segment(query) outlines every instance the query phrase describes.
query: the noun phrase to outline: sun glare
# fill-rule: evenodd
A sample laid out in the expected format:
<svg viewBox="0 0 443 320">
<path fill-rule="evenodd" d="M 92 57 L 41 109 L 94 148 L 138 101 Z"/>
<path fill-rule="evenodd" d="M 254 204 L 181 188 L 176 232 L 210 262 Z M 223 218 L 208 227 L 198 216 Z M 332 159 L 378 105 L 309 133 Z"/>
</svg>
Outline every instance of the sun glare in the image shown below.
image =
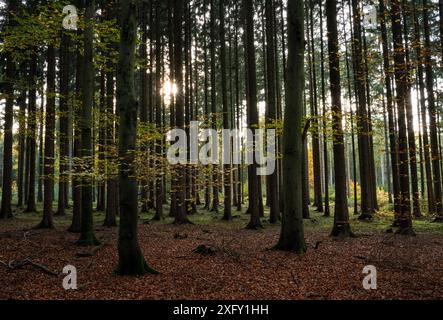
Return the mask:
<svg viewBox="0 0 443 320">
<path fill-rule="evenodd" d="M 174 97 L 177 93 L 177 88 L 176 84 L 170 81 L 165 81 L 163 85 L 162 91 L 165 98 L 168 98 L 172 95 L 174 95 Z"/>
</svg>

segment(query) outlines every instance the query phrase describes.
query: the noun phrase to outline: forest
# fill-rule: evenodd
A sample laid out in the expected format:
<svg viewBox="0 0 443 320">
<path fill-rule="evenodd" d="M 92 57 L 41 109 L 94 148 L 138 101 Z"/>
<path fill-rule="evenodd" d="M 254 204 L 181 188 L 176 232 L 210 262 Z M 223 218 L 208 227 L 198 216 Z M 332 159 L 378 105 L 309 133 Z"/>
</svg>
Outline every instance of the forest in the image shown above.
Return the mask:
<svg viewBox="0 0 443 320">
<path fill-rule="evenodd" d="M 417 300 L 443 299 L 443 0 L 0 0 L 0 300 Z"/>
</svg>

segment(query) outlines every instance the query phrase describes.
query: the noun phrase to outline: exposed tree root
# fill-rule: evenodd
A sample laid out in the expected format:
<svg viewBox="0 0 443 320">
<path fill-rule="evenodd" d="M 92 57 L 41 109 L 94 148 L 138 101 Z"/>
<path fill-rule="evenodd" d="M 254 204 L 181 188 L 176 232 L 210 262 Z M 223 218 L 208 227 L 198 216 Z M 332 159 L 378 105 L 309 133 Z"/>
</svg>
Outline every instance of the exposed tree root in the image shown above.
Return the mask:
<svg viewBox="0 0 443 320">
<path fill-rule="evenodd" d="M 335 223 L 333 229 L 331 233 L 331 237 L 340 238 L 356 238 L 356 236 L 352 231 L 350 226 L 349 223 Z"/>
</svg>

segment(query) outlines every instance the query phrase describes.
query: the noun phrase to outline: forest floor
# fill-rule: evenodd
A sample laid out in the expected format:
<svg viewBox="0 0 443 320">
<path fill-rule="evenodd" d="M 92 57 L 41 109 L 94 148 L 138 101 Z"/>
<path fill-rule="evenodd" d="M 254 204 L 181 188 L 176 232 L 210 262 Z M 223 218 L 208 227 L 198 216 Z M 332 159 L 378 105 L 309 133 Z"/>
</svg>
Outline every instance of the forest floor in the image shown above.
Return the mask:
<svg viewBox="0 0 443 320">
<path fill-rule="evenodd" d="M 50 231 L 32 230 L 39 220 L 39 215 L 18 214 L 12 221 L 0 221 L 0 299 L 163 299 L 281 299 L 285 300 L 320 299 L 443 299 L 443 225 L 432 224 L 426 219 L 415 222 L 416 237 L 407 237 L 386 233 L 393 217 L 380 215 L 371 223 L 361 223 L 352 217 L 352 228 L 358 237 L 344 240 L 333 239 L 328 236 L 333 218 L 324 218 L 318 213 L 313 213 L 313 218 L 305 222 L 308 252 L 303 256 L 272 250 L 279 237 L 280 226 L 272 226 L 265 222 L 265 229 L 258 231 L 244 230 L 249 217 L 245 214 L 237 215 L 233 222 L 220 222 L 220 216 L 207 213 L 190 217 L 196 225 L 172 226 L 170 218 L 160 223 L 144 223 L 150 216 L 141 216 L 139 232 L 141 246 L 147 262 L 160 273 L 137 278 L 119 277 L 114 274 L 117 261 L 117 228 L 109 229 L 101 227 L 104 215 L 96 214 L 96 233 L 103 245 L 94 252 L 75 246 L 78 235 L 66 232 L 70 217 L 56 217 L 56 230 Z M 76 266 L 78 275 L 78 289 L 65 291 L 62 284 L 65 275 L 61 272 L 66 265 Z M 377 267 L 378 289 L 368 291 L 363 288 L 363 269 L 367 264 Z M 202 244 L 210 249 L 206 255 L 193 251 Z M 24 261 L 36 263 L 20 265 Z"/>
</svg>

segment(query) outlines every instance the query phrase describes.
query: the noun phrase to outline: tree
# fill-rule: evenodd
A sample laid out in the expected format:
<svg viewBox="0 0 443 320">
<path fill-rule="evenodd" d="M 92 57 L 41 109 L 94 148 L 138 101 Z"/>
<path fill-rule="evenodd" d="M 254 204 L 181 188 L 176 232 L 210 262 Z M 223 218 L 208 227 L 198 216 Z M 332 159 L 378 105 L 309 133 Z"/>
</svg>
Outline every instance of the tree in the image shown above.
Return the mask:
<svg viewBox="0 0 443 320">
<path fill-rule="evenodd" d="M 160 130 L 162 123 L 162 107 L 161 84 L 162 60 L 162 48 L 160 28 L 161 24 L 161 2 L 157 1 L 155 6 L 156 20 L 156 53 L 155 51 L 156 61 L 155 86 L 156 89 L 155 94 L 155 122 L 158 130 Z M 154 219 L 157 220 L 161 220 L 163 217 L 163 191 L 162 174 L 159 173 L 156 178 L 155 186 L 156 190 L 156 198 L 155 209 L 156 211 Z M 157 140 L 155 149 L 156 157 L 160 157 L 162 152 L 162 140 Z M 156 165 L 160 168 L 161 164 L 161 160 L 157 160 Z"/>
<path fill-rule="evenodd" d="M 137 226 L 138 214 L 138 193 L 137 182 L 134 175 L 135 173 L 133 164 L 134 160 L 134 151 L 136 150 L 137 104 L 135 96 L 134 81 L 135 58 L 136 34 L 136 0 L 120 1 L 121 24 L 118 68 L 117 75 L 117 106 L 120 115 L 119 154 L 121 160 L 119 177 L 120 187 L 120 210 L 121 214 L 118 243 L 119 261 L 116 273 L 120 275 L 142 275 L 148 273 L 155 273 L 155 271 L 148 266 L 142 254 L 138 241 L 138 230 Z"/>
<path fill-rule="evenodd" d="M 434 186 L 434 193 L 435 211 L 436 217 L 435 222 L 443 222 L 443 204 L 441 178 L 441 159 L 439 151 L 439 146 L 437 124 L 437 114 L 434 91 L 434 75 L 432 59 L 430 55 L 431 49 L 431 39 L 429 23 L 428 4 L 428 0 L 423 0 L 423 17 L 424 25 L 425 47 L 426 48 L 424 58 L 426 78 L 426 85 L 428 100 L 429 121 L 431 154 Z M 443 12 L 443 1 L 440 1 L 440 13 L 442 18 Z M 440 21 L 440 29 L 443 30 L 443 21 Z M 442 37 L 442 51 L 443 49 L 443 35 Z"/>
<path fill-rule="evenodd" d="M 210 55 L 211 75 L 210 79 L 211 87 L 211 125 L 212 129 L 217 130 L 217 124 L 218 120 L 217 113 L 217 104 L 216 71 L 216 40 L 217 42 L 216 33 L 216 9 L 215 0 L 210 0 L 210 36 L 211 40 L 210 45 Z M 218 213 L 219 209 L 219 179 L 218 166 L 214 164 L 213 167 L 212 181 L 213 199 L 211 211 Z"/>
<path fill-rule="evenodd" d="M 36 80 L 38 66 L 37 49 L 33 47 L 33 51 L 31 55 L 29 77 L 29 83 L 30 87 L 29 91 L 28 112 L 28 131 L 26 144 L 27 150 L 27 156 L 28 158 L 27 163 L 29 176 L 28 177 L 28 189 L 25 193 L 27 196 L 25 200 L 26 202 L 26 207 L 25 212 L 36 212 L 35 186 L 36 174 L 36 141 L 37 119 L 37 111 L 36 107 L 37 93 Z"/>
<path fill-rule="evenodd" d="M 386 21 L 386 10 L 384 1 L 380 0 L 379 3 L 380 27 L 383 55 L 384 77 L 386 100 L 386 106 L 388 114 L 388 121 L 390 149 L 393 185 L 394 201 L 394 212 L 400 212 L 399 203 L 400 182 L 398 169 L 397 136 L 395 125 L 394 112 L 394 102 L 392 88 L 392 74 L 391 65 L 389 57 L 389 49 L 387 32 Z"/>
<path fill-rule="evenodd" d="M 46 92 L 47 100 L 45 118 L 45 132 L 44 145 L 45 149 L 44 164 L 44 189 L 43 218 L 41 222 L 37 227 L 43 229 L 54 229 L 53 218 L 53 210 L 52 206 L 53 202 L 54 176 L 54 160 L 55 154 L 54 150 L 55 146 L 54 144 L 55 134 L 55 83 L 56 61 L 56 56 L 54 44 L 50 44 L 47 50 L 47 62 L 48 66 L 47 75 L 47 87 Z"/>
<path fill-rule="evenodd" d="M 256 144 L 255 133 L 259 123 L 259 118 L 257 106 L 257 90 L 256 67 L 256 63 L 254 41 L 254 22 L 253 15 L 254 9 L 252 0 L 243 0 L 243 9 L 245 28 L 245 68 L 247 100 L 247 118 L 248 128 L 253 132 L 252 143 L 252 152 L 259 146 Z M 260 199 L 259 194 L 259 178 L 257 175 L 257 163 L 254 155 L 252 163 L 248 167 L 249 211 L 251 217 L 247 229 L 257 229 L 262 228 L 260 217 L 260 207 L 259 203 Z"/>
<path fill-rule="evenodd" d="M 173 0 L 174 24 L 174 73 L 177 90 L 175 105 L 175 111 L 176 115 L 175 122 L 176 128 L 184 130 L 185 123 L 184 114 L 184 98 L 183 73 L 183 23 L 184 9 L 185 5 L 182 0 Z M 185 168 L 180 165 L 177 166 L 176 188 L 175 192 L 176 200 L 175 224 L 185 224 L 190 223 L 186 215 L 185 196 Z"/>
<path fill-rule="evenodd" d="M 391 5 L 391 13 L 394 55 L 394 69 L 397 94 L 396 98 L 398 118 L 398 122 L 399 174 L 400 185 L 399 200 L 399 213 L 396 218 L 396 224 L 399 228 L 397 232 L 401 234 L 409 235 L 413 235 L 410 201 L 408 155 L 407 129 L 406 126 L 406 108 L 407 82 L 408 72 L 405 59 L 405 52 L 403 44 L 403 38 L 401 20 L 401 0 L 392 0 Z"/>
<path fill-rule="evenodd" d="M 223 129 L 230 129 L 231 125 L 229 120 L 230 116 L 228 108 L 227 76 L 226 71 L 226 50 L 225 27 L 225 21 L 224 17 L 226 12 L 225 9 L 225 0 L 219 0 L 220 29 L 220 55 L 221 77 L 221 85 L 223 112 Z M 231 178 L 232 180 L 231 165 L 229 164 L 225 164 L 223 170 L 224 168 L 224 214 L 223 219 L 228 221 L 232 220 L 232 210 L 231 208 L 232 204 L 231 197 L 232 199 Z"/>
<path fill-rule="evenodd" d="M 338 47 L 337 14 L 337 0 L 326 0 L 327 23 L 329 56 L 330 83 L 332 116 L 333 138 L 334 160 L 335 186 L 335 198 L 334 221 L 334 226 L 331 235 L 335 237 L 345 237 L 353 235 L 350 227 L 346 187 L 347 176 L 346 175 L 344 141 L 343 130 L 342 125 L 343 119 L 341 103 L 341 85 L 339 52 Z"/>
<path fill-rule="evenodd" d="M 105 139 L 106 163 L 106 214 L 104 224 L 107 227 L 113 227 L 117 226 L 116 218 L 118 210 L 118 202 L 117 189 L 118 179 L 117 174 L 113 172 L 112 162 L 116 160 L 114 154 L 114 149 L 116 145 L 115 137 L 116 133 L 114 106 L 115 91 L 114 88 L 115 82 L 114 78 L 115 72 L 115 66 L 109 56 L 109 61 L 107 61 L 106 84 L 106 113 Z M 105 14 L 110 17 L 116 10 L 115 1 L 108 1 L 107 6 L 105 9 Z M 114 43 L 112 47 L 114 50 Z"/>
<path fill-rule="evenodd" d="M 373 179 L 371 167 L 372 145 L 370 139 L 371 133 L 370 124 L 371 120 L 367 105 L 367 100 L 365 66 L 365 60 L 363 54 L 363 41 L 362 34 L 360 0 L 352 0 L 353 24 L 354 29 L 353 40 L 354 70 L 355 74 L 357 100 L 357 124 L 358 130 L 359 152 L 360 179 L 361 185 L 361 211 L 360 220 L 372 220 L 372 215 L 375 211 L 375 207 L 373 191 Z"/>
<path fill-rule="evenodd" d="M 91 172 L 93 167 L 92 124 L 92 115 L 94 88 L 93 42 L 93 38 L 94 34 L 93 29 L 92 20 L 95 14 L 95 0 L 86 1 L 84 40 L 83 72 L 82 101 L 82 108 L 80 128 L 81 128 L 81 151 L 82 159 L 86 168 L 86 172 Z M 91 246 L 99 244 L 94 234 L 93 221 L 93 189 L 91 177 L 86 173 L 82 178 L 81 213 L 81 234 L 77 244 L 81 246 Z"/>
<path fill-rule="evenodd" d="M 6 98 L 5 110 L 4 133 L 3 160 L 3 175 L 2 194 L 0 218 L 6 219 L 12 217 L 12 209 L 11 205 L 12 199 L 12 193 L 13 147 L 13 121 L 14 93 L 14 79 L 16 71 L 16 67 L 13 58 L 12 52 L 6 53 L 6 84 L 5 88 Z M 16 24 L 14 15 L 16 14 L 19 8 L 19 3 L 15 0 L 9 0 L 7 4 L 8 12 L 8 21 L 9 27 L 14 27 Z"/>
<path fill-rule="evenodd" d="M 66 172 L 68 171 L 69 143 L 69 107 L 68 103 L 69 95 L 70 47 L 70 37 L 65 30 L 62 33 L 60 49 L 60 93 L 59 116 L 60 128 L 59 132 L 60 140 L 59 180 L 59 185 L 58 204 L 57 215 L 63 216 L 67 213 L 65 211 L 68 201 L 68 177 Z"/>
<path fill-rule="evenodd" d="M 276 66 L 275 45 L 275 33 L 274 18 L 275 10 L 273 1 L 269 0 L 266 0 L 265 6 L 266 14 L 266 39 L 267 43 L 266 50 L 267 78 L 267 114 L 266 121 L 268 126 L 274 126 L 277 119 L 277 105 L 276 96 L 277 86 L 275 66 Z M 280 218 L 280 212 L 278 194 L 278 172 L 276 169 L 271 175 L 267 177 L 269 186 L 269 190 L 270 220 L 271 223 L 276 223 Z"/>
<path fill-rule="evenodd" d="M 302 208 L 303 199 L 302 196 L 302 160 L 303 154 L 302 131 L 303 105 L 304 77 L 305 77 L 304 62 L 304 10 L 303 1 L 299 0 L 290 0 L 288 3 L 288 54 L 286 77 L 286 98 L 283 141 L 283 186 L 282 190 L 284 201 L 284 205 L 280 238 L 276 248 L 281 250 L 292 251 L 301 254 L 306 253 L 306 245 L 304 237 L 303 215 Z"/>
</svg>

